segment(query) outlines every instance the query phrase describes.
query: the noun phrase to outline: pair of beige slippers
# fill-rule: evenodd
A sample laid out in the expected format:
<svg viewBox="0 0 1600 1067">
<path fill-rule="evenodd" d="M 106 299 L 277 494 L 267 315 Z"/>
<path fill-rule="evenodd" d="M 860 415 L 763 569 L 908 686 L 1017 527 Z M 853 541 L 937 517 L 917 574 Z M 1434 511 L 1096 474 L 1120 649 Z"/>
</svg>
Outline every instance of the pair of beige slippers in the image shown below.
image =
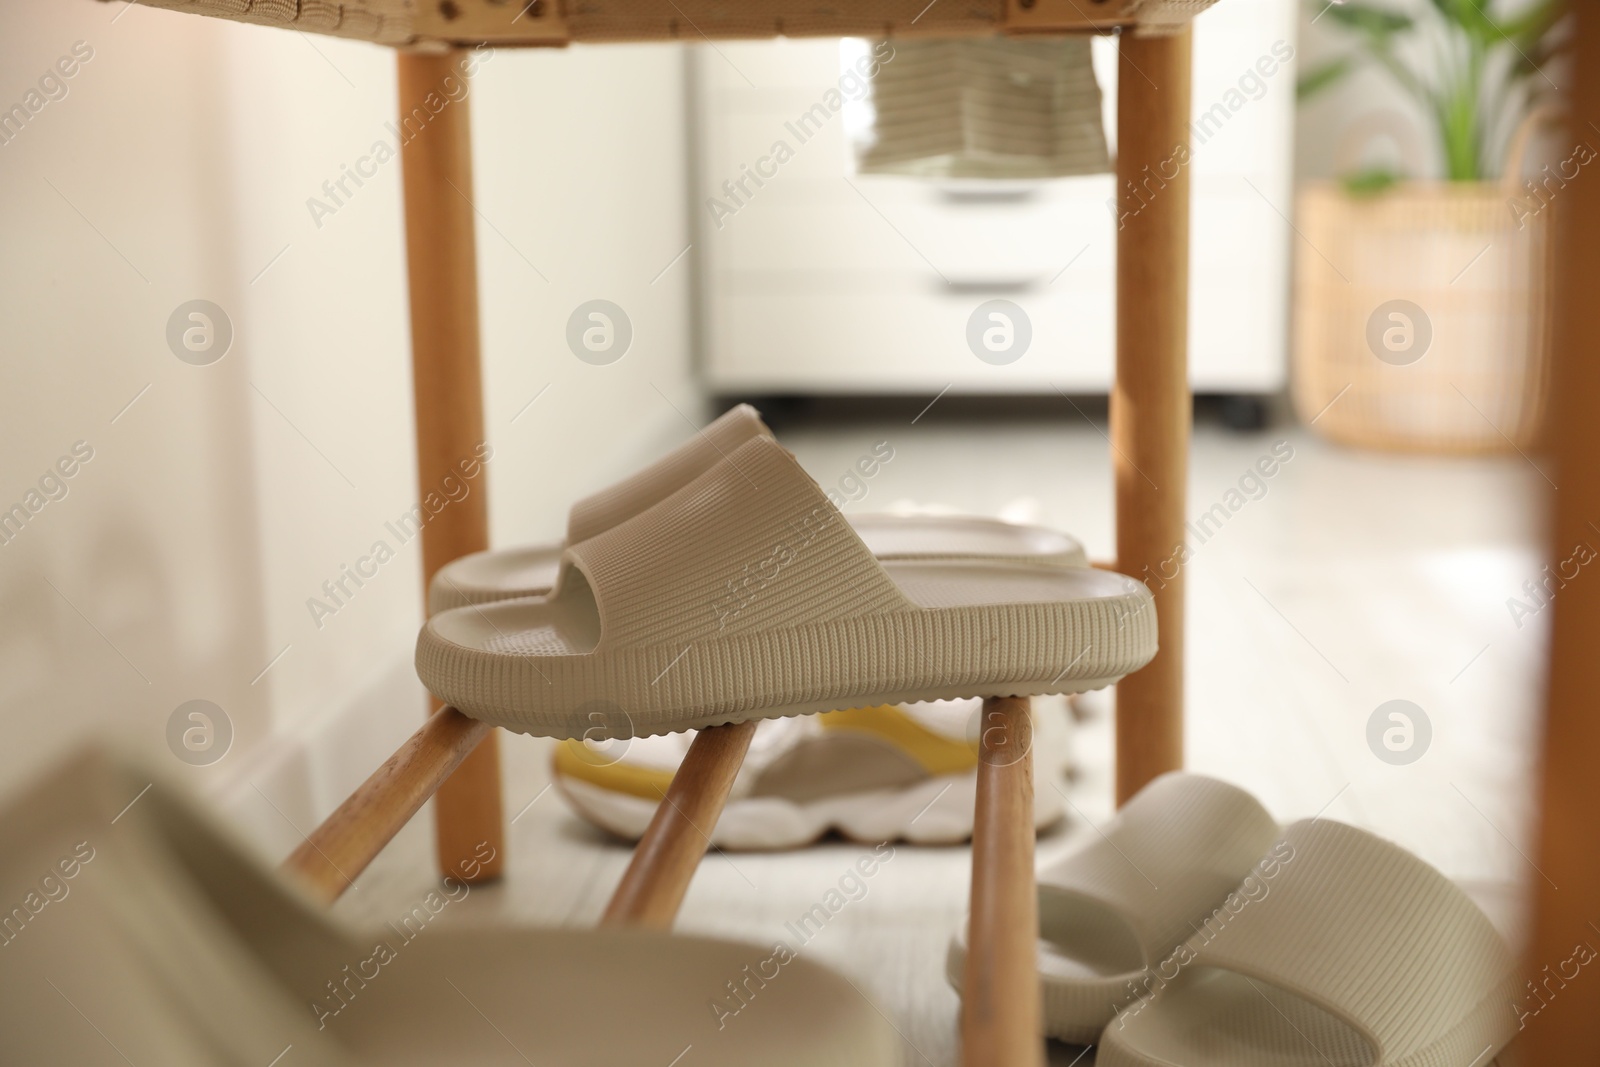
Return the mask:
<svg viewBox="0 0 1600 1067">
<path fill-rule="evenodd" d="M 1072 1043 L 1097 1045 L 1097 1067 L 1487 1067 L 1515 1034 L 1521 989 L 1511 952 L 1486 916 L 1457 885 L 1404 849 L 1354 827 L 1318 817 L 1281 827 L 1251 795 L 1231 785 L 1198 775 L 1172 772 L 1153 781 L 1123 807 L 1099 836 L 1038 874 L 1040 977 L 1047 1035 Z M 966 954 L 963 935 L 950 944 L 948 974 L 959 989 Z"/>
<path fill-rule="evenodd" d="M 481 553 L 441 569 L 430 591 L 431 616 L 418 638 L 415 666 L 426 687 L 463 713 L 515 731 L 564 738 L 595 737 L 597 730 L 643 736 L 740 721 L 815 713 L 838 708 L 965 698 L 1071 693 L 1103 687 L 1149 661 L 1157 649 L 1151 593 L 1137 580 L 1084 566 L 1081 545 L 1051 531 L 982 520 L 883 516 L 848 520 L 749 408 L 741 405 L 650 468 L 572 508 L 566 545 Z"/>
</svg>

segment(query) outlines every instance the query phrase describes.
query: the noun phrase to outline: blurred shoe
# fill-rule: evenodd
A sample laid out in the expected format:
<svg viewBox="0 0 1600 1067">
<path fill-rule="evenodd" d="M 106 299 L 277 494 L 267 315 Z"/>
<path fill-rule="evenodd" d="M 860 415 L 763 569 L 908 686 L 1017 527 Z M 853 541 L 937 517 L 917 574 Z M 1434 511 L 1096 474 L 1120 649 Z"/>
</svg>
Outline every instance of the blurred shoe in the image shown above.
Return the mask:
<svg viewBox="0 0 1600 1067">
<path fill-rule="evenodd" d="M 473 890 L 459 878 L 430 879 L 411 906 L 385 925 L 360 930 L 333 920 L 209 817 L 199 802 L 140 767 L 91 749 L 0 805 L 0 977 L 0 1062 L 7 1064 L 159 1064 L 163 1067 L 426 1067 L 552 1064 L 575 1067 L 674 1063 L 692 1046 L 694 1064 L 883 1067 L 901 1062 L 900 1039 L 885 1016 L 842 976 L 787 949 L 638 930 L 461 927 L 443 916 Z"/>
<path fill-rule="evenodd" d="M 833 711 L 812 716 L 764 720 L 759 725 L 729 799 L 711 836 L 713 846 L 738 850 L 773 850 L 801 847 L 832 831 L 864 843 L 903 840 L 919 844 L 954 844 L 969 840 L 973 827 L 978 754 L 976 742 L 982 700 L 953 700 Z M 571 740 L 557 745 L 552 762 L 553 780 L 578 815 L 619 837 L 636 841 L 644 832 L 696 733 L 690 732 L 599 742 Z M 1042 829 L 1062 818 L 1064 802 L 1056 782 L 1067 758 L 1069 728 L 1061 698 L 1034 699 L 1035 824 Z"/>
</svg>

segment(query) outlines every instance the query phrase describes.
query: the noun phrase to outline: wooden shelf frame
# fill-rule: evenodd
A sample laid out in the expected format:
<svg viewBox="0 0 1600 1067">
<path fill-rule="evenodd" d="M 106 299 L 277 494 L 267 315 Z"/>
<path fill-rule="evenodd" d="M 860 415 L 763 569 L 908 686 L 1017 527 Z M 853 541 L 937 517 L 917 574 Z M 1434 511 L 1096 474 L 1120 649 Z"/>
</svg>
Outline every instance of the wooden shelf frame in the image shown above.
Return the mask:
<svg viewBox="0 0 1600 1067">
<path fill-rule="evenodd" d="M 1187 385 L 1189 20 L 1212 0 L 973 0 L 923 7 L 923 0 L 864 0 L 847 13 L 774 0 L 749 4 L 763 16 L 673 20 L 660 14 L 673 0 L 590 3 L 578 17 L 553 0 L 324 0 L 145 0 L 156 6 L 407 46 L 399 56 L 402 111 L 456 68 L 460 48 L 482 44 L 558 46 L 577 41 L 861 34 L 1121 33 L 1121 83 L 1118 174 L 1117 361 L 1111 409 L 1119 567 L 1155 586 L 1162 651 L 1118 689 L 1116 790 L 1119 802 L 1183 760 L 1183 573 L 1169 580 L 1160 566 L 1181 545 L 1191 398 Z M 426 489 L 483 438 L 473 217 L 459 190 L 472 188 L 469 110 L 465 102 L 434 119 L 439 132 L 409 142 L 403 154 L 420 484 Z M 968 1065 L 1042 1063 L 1034 953 L 1036 922 L 1030 760 L 1013 758 L 1030 722 L 1027 700 L 992 700 L 983 713 L 1002 725 L 981 752 L 973 853 L 973 916 L 962 1024 Z M 444 707 L 315 831 L 284 867 L 327 901 L 335 900 L 431 795 L 438 798 L 438 852 L 443 869 L 458 871 L 480 841 L 495 845 L 496 863 L 474 867 L 479 880 L 501 875 L 504 848 L 496 732 Z M 1600 808 L 1592 767 L 1600 760 L 1600 720 L 1591 707 L 1600 685 L 1600 586 L 1577 583 L 1556 606 L 1543 775 L 1539 897 L 1530 974 L 1600 932 L 1580 920 L 1600 907 L 1600 852 L 1589 842 Z M 1558 208 L 1570 213 L 1560 257 L 1554 441 L 1561 485 L 1555 511 L 1556 535 L 1570 545 L 1600 513 L 1600 418 L 1600 306 L 1582 291 L 1600 272 L 1600 183 L 1573 182 Z M 669 928 L 744 758 L 754 725 L 740 724 L 700 732 L 606 911 L 605 924 Z M 1576 983 L 1526 1036 L 1527 1063 L 1577 1063 L 1600 1047 L 1600 982 Z M 484 493 L 424 531 L 425 579 L 455 556 L 488 547 Z M 1600 14 L 1584 8 L 1577 19 L 1578 87 L 1573 129 L 1600 128 Z"/>
<path fill-rule="evenodd" d="M 165 0 L 143 0 L 149 6 L 437 53 L 453 48 L 498 47 L 563 47 L 569 44 L 758 39 L 778 37 L 938 37 L 1019 34 L 1051 35 L 1124 33 L 1144 36 L 1182 32 L 1213 0 L 947 0 L 853 0 L 845 5 L 828 0 L 748 0 L 733 4 L 712 0 L 586 0 L 581 4 L 555 0 Z"/>
<path fill-rule="evenodd" d="M 1115 449 L 1119 563 L 1133 574 L 1152 573 L 1182 539 L 1190 404 L 1186 356 L 1189 187 L 1186 166 L 1173 164 L 1187 146 L 1191 44 L 1187 32 L 1121 39 L 1125 94 L 1119 114 L 1118 353 L 1111 417 Z M 452 108 L 441 134 L 412 139 L 403 155 L 420 483 L 426 487 L 481 441 L 483 423 L 472 216 L 461 190 L 471 188 L 470 110 Z M 1031 760 L 1017 757 L 1019 738 L 1032 737 L 1028 700 L 987 701 L 984 716 L 1000 726 L 983 732 L 972 868 L 973 921 L 962 1020 L 966 1061 L 971 1065 L 1038 1064 L 1043 1056 L 1036 983 Z M 297 850 L 285 867 L 330 902 L 338 896 L 436 789 L 438 858 L 442 870 L 476 869 L 475 881 L 499 877 L 505 857 L 495 732 L 446 707 L 435 715 Z M 670 929 L 756 729 L 748 722 L 699 732 L 604 913 L 603 924 Z M 1153 777 L 1182 765 L 1182 573 L 1157 590 L 1162 649 L 1153 663 L 1124 683 L 1118 704 L 1117 792 L 1124 799 Z M 449 527 L 424 531 L 425 580 L 453 557 L 488 546 L 484 494 L 479 492 L 476 508 Z M 399 56 L 401 113 L 443 78 L 462 69 L 461 52 L 405 52 Z M 462 865 L 483 840 L 495 844 L 493 867 Z"/>
</svg>

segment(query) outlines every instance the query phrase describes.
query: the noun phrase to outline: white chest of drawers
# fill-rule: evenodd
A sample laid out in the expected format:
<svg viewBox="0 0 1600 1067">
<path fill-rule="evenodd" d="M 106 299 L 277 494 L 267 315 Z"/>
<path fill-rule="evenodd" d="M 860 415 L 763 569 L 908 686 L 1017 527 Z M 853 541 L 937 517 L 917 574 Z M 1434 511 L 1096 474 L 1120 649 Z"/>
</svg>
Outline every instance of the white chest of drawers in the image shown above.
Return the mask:
<svg viewBox="0 0 1600 1067">
<path fill-rule="evenodd" d="M 1105 393 L 1112 377 L 1115 238 L 1111 175 L 1011 184 L 948 183 L 855 174 L 849 132 L 863 120 L 859 109 L 848 106 L 821 118 L 850 53 L 835 40 L 784 40 L 755 43 L 722 42 L 693 49 L 692 99 L 699 131 L 694 189 L 701 277 L 703 371 L 712 390 L 728 395 L 960 392 L 964 393 Z M 1292 0 L 1227 0 L 1196 20 L 1194 54 L 1190 350 L 1191 384 L 1202 393 L 1268 393 L 1285 381 L 1292 163 L 1295 12 Z M 967 343 L 967 321 L 979 304 L 998 297 L 1021 306 L 1033 327 L 1030 348 L 1015 362 L 998 366 L 975 358 Z M 1114 114 L 1116 43 L 1098 38 L 1093 49 L 1108 118 Z"/>
</svg>

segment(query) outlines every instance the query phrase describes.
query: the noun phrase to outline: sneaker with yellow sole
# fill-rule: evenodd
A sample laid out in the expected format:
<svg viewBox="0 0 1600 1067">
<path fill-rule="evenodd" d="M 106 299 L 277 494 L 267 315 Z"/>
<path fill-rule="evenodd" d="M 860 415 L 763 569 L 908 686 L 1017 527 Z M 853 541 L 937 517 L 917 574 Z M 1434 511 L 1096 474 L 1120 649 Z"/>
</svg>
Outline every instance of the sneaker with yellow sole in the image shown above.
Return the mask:
<svg viewBox="0 0 1600 1067">
<path fill-rule="evenodd" d="M 973 829 L 981 700 L 949 700 L 840 710 L 809 716 L 761 721 L 721 817 L 711 836 L 714 847 L 741 850 L 775 850 L 804 846 L 833 830 L 850 839 L 872 842 L 902 840 L 919 844 L 954 844 L 969 840 Z M 691 731 L 605 742 L 563 741 L 555 747 L 552 768 L 554 783 L 580 817 L 629 841 L 641 837 L 696 734 Z M 1062 697 L 1035 697 L 1032 757 L 1035 762 L 1035 825 L 1042 828 L 1060 820 L 1065 805 L 1056 783 L 1067 760 L 1068 723 Z"/>
</svg>

